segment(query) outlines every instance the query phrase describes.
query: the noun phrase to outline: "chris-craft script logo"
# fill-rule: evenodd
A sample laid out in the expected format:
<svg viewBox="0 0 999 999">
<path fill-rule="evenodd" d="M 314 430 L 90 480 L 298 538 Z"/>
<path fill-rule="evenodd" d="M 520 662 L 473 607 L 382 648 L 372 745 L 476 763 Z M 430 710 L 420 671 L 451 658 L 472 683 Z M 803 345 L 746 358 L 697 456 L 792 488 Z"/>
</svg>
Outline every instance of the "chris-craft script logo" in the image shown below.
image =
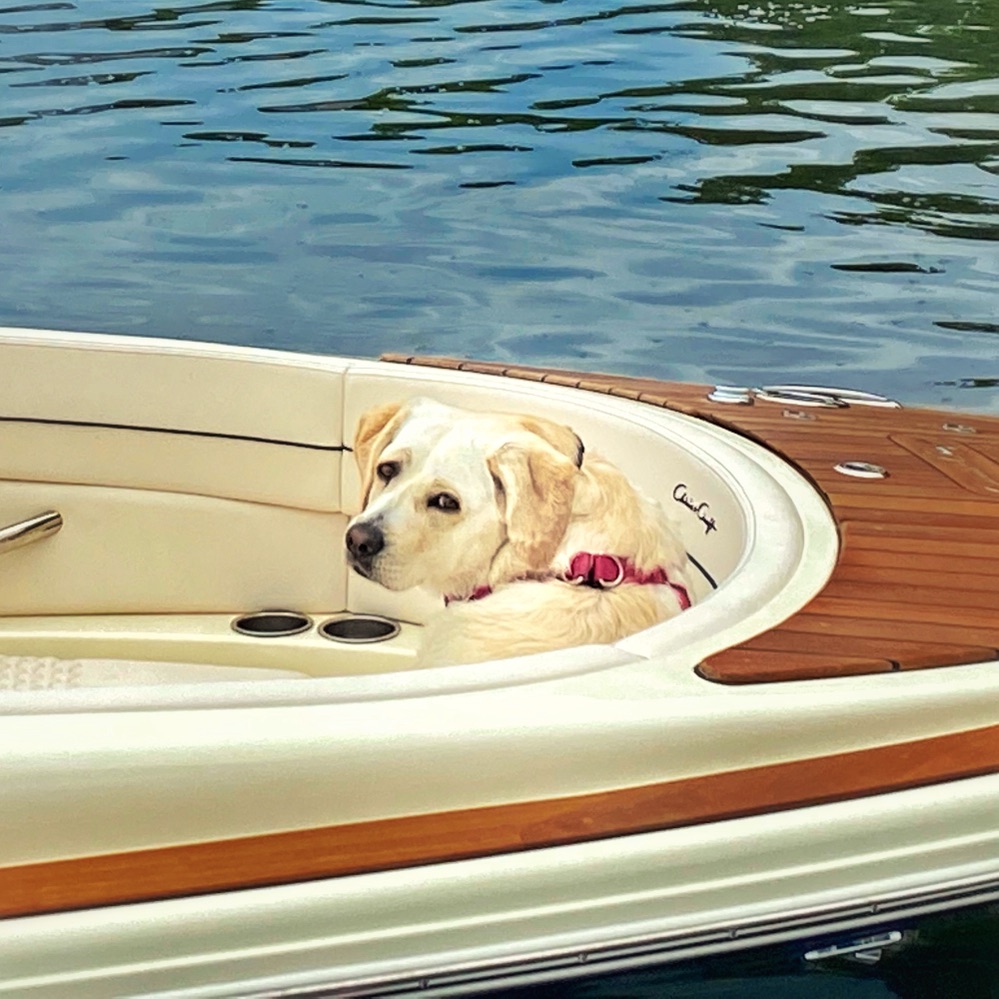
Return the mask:
<svg viewBox="0 0 999 999">
<path fill-rule="evenodd" d="M 687 485 L 683 483 L 678 483 L 673 490 L 673 499 L 695 514 L 704 526 L 706 535 L 717 530 L 715 518 L 711 515 L 710 504 L 706 502 L 699 502 L 691 497 L 687 490 Z"/>
</svg>

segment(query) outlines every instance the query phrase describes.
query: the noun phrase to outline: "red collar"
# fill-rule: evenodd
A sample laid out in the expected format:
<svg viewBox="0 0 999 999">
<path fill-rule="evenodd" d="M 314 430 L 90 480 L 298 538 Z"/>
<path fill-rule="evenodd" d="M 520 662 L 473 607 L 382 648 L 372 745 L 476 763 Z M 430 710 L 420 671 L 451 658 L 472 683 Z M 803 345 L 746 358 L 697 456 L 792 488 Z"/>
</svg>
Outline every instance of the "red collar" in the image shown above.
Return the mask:
<svg viewBox="0 0 999 999">
<path fill-rule="evenodd" d="M 467 602 L 476 601 L 489 595 L 493 592 L 492 588 L 487 583 L 475 588 L 468 596 L 454 595 L 444 595 L 444 602 L 446 606 L 453 602 Z"/>
<path fill-rule="evenodd" d="M 628 558 L 605 554 L 595 554 L 580 552 L 571 557 L 569 569 L 560 578 L 575 585 L 584 585 L 601 589 L 611 589 L 623 583 L 643 585 L 668 585 L 674 590 L 682 611 L 692 606 L 689 593 L 683 585 L 671 582 L 665 569 L 658 566 L 649 571 L 637 569 Z"/>
<path fill-rule="evenodd" d="M 665 569 L 659 566 L 649 571 L 637 569 L 628 558 L 613 555 L 579 552 L 574 555 L 566 572 L 551 577 L 576 585 L 583 585 L 600 589 L 610 589 L 625 583 L 644 585 L 669 585 L 677 596 L 681 610 L 687 610 L 692 604 L 687 588 L 670 580 Z M 476 601 L 493 593 L 491 586 L 483 585 L 478 587 L 467 596 L 444 595 L 445 605 L 460 601 Z"/>
</svg>

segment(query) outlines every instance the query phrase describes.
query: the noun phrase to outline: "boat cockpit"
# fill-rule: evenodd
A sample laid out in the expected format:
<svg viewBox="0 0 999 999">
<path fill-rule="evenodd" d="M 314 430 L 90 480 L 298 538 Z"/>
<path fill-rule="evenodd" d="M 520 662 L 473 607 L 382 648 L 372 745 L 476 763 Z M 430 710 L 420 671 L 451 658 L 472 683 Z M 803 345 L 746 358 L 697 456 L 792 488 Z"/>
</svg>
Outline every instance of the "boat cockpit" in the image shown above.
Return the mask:
<svg viewBox="0 0 999 999">
<path fill-rule="evenodd" d="M 787 618 L 820 589 L 834 566 L 838 545 L 835 525 L 817 490 L 765 448 L 726 430 L 670 410 L 544 383 L 377 362 L 105 336 L 63 338 L 62 334 L 5 330 L 0 345 L 0 709 L 48 711 L 134 706 L 319 703 L 498 687 L 654 660 L 659 676 L 697 685 L 691 671 L 706 656 Z M 474 666 L 413 671 L 419 628 L 440 602 L 422 592 L 391 593 L 348 571 L 342 554 L 345 525 L 357 508 L 358 479 L 350 444 L 359 415 L 370 406 L 420 395 L 469 408 L 532 412 L 564 422 L 673 513 L 696 571 L 695 606 L 679 617 L 616 643 Z"/>
</svg>

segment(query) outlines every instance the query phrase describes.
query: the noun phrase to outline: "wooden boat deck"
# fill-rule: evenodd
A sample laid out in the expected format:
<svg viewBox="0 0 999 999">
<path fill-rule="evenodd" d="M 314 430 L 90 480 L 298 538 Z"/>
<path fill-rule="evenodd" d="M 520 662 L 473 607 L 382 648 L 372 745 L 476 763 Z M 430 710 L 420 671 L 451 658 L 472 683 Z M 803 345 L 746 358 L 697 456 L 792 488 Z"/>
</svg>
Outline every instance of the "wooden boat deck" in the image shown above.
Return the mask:
<svg viewBox="0 0 999 999">
<path fill-rule="evenodd" d="M 773 629 L 711 657 L 698 668 L 701 675 L 718 683 L 736 684 L 853 675 L 988 661 L 999 657 L 999 418 L 979 415 L 960 418 L 932 409 L 861 406 L 821 407 L 757 400 L 750 406 L 709 401 L 711 387 L 611 375 L 392 354 L 382 360 L 533 380 L 628 398 L 710 420 L 758 441 L 796 466 L 823 493 L 838 524 L 841 540 L 840 557 L 826 588 L 798 613 Z M 834 466 L 850 460 L 875 464 L 887 470 L 886 478 L 864 479 L 841 474 Z"/>
</svg>

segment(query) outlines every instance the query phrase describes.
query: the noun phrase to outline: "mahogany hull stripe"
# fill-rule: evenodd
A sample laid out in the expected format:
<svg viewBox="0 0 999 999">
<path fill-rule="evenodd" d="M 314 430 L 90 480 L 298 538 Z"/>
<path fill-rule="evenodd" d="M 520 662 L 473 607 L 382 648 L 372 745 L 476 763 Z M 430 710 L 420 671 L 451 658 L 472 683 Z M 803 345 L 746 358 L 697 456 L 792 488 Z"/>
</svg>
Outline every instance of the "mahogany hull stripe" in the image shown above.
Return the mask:
<svg viewBox="0 0 999 999">
<path fill-rule="evenodd" d="M 300 882 L 447 862 L 708 823 L 898 791 L 999 772 L 999 725 L 873 748 L 584 795 L 434 813 L 0 868 L 0 917 L 13 917 Z"/>
</svg>

